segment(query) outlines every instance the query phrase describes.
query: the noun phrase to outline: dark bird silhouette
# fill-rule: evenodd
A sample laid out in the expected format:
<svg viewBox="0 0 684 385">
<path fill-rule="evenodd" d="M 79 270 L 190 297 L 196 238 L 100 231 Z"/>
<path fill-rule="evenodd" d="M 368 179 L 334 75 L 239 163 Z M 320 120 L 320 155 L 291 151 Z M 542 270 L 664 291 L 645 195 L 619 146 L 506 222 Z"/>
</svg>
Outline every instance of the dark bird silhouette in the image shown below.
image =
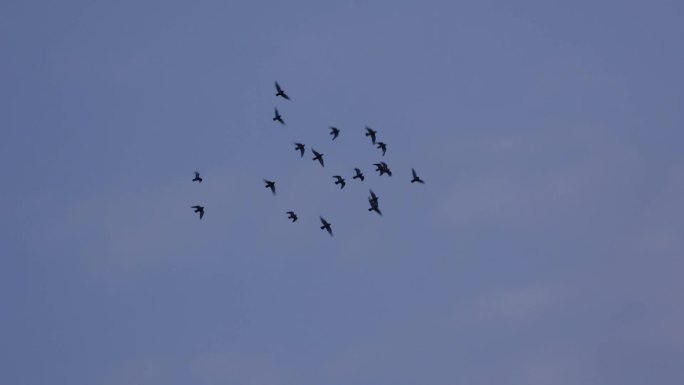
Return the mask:
<svg viewBox="0 0 684 385">
<path fill-rule="evenodd" d="M 271 189 L 273 195 L 275 195 L 276 192 L 275 187 L 275 182 L 264 179 L 265 187 Z"/>
<path fill-rule="evenodd" d="M 415 183 L 415 182 L 423 184 L 425 183 L 417 174 L 415 170 L 412 167 L 412 173 L 413 179 L 412 177 L 411 183 Z"/>
<path fill-rule="evenodd" d="M 374 211 L 378 213 L 379 215 L 383 215 L 379 208 L 379 199 L 375 193 L 371 190 L 370 191 L 371 196 L 368 199 L 370 206 L 371 207 L 367 210 L 370 211 Z"/>
<path fill-rule="evenodd" d="M 275 121 L 277 121 L 284 125 L 285 124 L 283 118 L 282 120 L 282 116 L 279 113 L 278 109 L 276 108 L 274 108 L 274 116 L 272 120 Z"/>
<path fill-rule="evenodd" d="M 377 203 L 379 201 L 379 197 L 371 190 L 369 190 L 369 191 L 371 195 L 369 199 Z"/>
<path fill-rule="evenodd" d="M 322 217 L 319 217 L 322 224 L 321 229 L 325 229 L 330 235 L 330 236 L 334 236 L 333 235 L 331 227 L 331 224 L 328 222 L 321 216 Z"/>
<path fill-rule="evenodd" d="M 277 93 L 274 95 L 283 97 L 285 99 L 290 100 L 289 96 L 287 95 L 277 82 L 275 82 L 275 85 Z"/>
<path fill-rule="evenodd" d="M 290 219 L 293 221 L 291 222 L 296 222 L 298 218 L 296 214 L 292 211 L 288 211 L 287 213 L 288 215 L 288 219 Z"/>
<path fill-rule="evenodd" d="M 391 171 L 388 166 L 385 162 L 381 162 L 379 163 L 375 163 L 376 169 L 377 170 L 374 170 L 379 172 L 379 176 L 381 176 L 384 174 L 388 174 L 389 176 L 393 176 L 392 175 Z"/>
<path fill-rule="evenodd" d="M 374 211 L 380 215 L 382 216 L 382 213 L 379 208 L 378 203 L 378 202 L 373 200 L 370 198 L 368 199 L 370 206 L 370 208 L 368 208 L 368 211 Z"/>
<path fill-rule="evenodd" d="M 367 126 L 365 127 L 367 132 L 366 132 L 365 136 L 370 136 L 373 145 L 377 144 L 376 143 L 376 137 L 377 131 Z"/>
<path fill-rule="evenodd" d="M 346 184 L 345 179 L 338 175 L 334 175 L 333 178 L 334 178 L 337 180 L 333 183 L 337 185 L 339 184 L 340 185 L 340 189 L 342 189 L 344 188 Z"/>
<path fill-rule="evenodd" d="M 359 168 L 354 168 L 355 172 L 355 174 L 353 177 L 353 179 L 360 179 L 362 182 L 365 179 L 363 174 Z"/>
<path fill-rule="evenodd" d="M 301 143 L 294 143 L 295 145 L 295 150 L 300 152 L 300 157 L 304 157 L 303 156 L 305 152 L 305 145 Z"/>
<path fill-rule="evenodd" d="M 378 142 L 377 144 L 377 148 L 382 150 L 382 155 L 384 156 L 386 152 L 387 147 L 385 143 L 383 142 Z"/>
<path fill-rule="evenodd" d="M 193 208 L 195 213 L 199 213 L 199 219 L 201 220 L 204 214 L 204 207 L 202 206 L 197 205 L 190 207 Z"/>
<path fill-rule="evenodd" d="M 312 160 L 318 160 L 322 167 L 324 167 L 324 163 L 323 156 L 324 154 L 318 152 L 313 149 L 312 150 L 312 151 L 315 156 Z"/>
<path fill-rule="evenodd" d="M 330 131 L 331 129 L 330 135 L 333 135 L 332 140 L 335 140 L 338 136 L 340 132 L 340 129 L 336 128 L 337 127 L 330 126 Z"/>
<path fill-rule="evenodd" d="M 195 176 L 192 180 L 193 182 L 196 181 L 200 183 L 201 183 L 203 179 L 200 176 L 199 172 L 196 171 L 194 172 Z"/>
</svg>

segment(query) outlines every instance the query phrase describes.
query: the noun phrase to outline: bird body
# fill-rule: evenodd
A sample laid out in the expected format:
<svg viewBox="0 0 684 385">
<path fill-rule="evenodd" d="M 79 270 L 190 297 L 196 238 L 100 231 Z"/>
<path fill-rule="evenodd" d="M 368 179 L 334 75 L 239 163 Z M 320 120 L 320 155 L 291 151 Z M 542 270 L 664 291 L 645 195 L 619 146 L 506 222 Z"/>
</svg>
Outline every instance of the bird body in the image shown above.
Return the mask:
<svg viewBox="0 0 684 385">
<path fill-rule="evenodd" d="M 341 130 L 335 127 L 331 126 L 330 127 L 330 131 L 331 129 L 330 135 L 333 135 L 332 140 L 335 140 L 339 135 L 340 131 Z"/>
<path fill-rule="evenodd" d="M 371 190 L 369 190 L 370 192 L 370 196 L 368 199 L 370 206 L 371 207 L 367 210 L 370 211 L 374 211 L 378 213 L 379 215 L 383 215 L 379 208 L 379 199 L 377 195 Z"/>
<path fill-rule="evenodd" d="M 415 169 L 411 168 L 412 172 L 413 179 L 412 177 L 411 183 L 419 183 L 423 184 L 425 183 L 417 174 L 415 170 Z"/>
<path fill-rule="evenodd" d="M 203 179 L 200 176 L 199 172 L 196 171 L 194 172 L 195 176 L 192 180 L 193 182 L 196 181 L 199 183 L 201 183 Z"/>
<path fill-rule="evenodd" d="M 264 179 L 265 187 L 265 188 L 269 188 L 272 192 L 272 193 L 274 196 L 276 192 L 275 189 L 275 182 L 273 181 L 268 180 Z"/>
<path fill-rule="evenodd" d="M 375 163 L 376 169 L 377 170 L 374 170 L 379 172 L 379 176 L 381 176 L 384 174 L 389 174 L 387 175 L 391 177 L 392 175 L 392 173 L 388 166 L 385 162 L 381 162 L 379 163 Z"/>
<path fill-rule="evenodd" d="M 354 168 L 355 172 L 355 174 L 353 177 L 353 179 L 360 179 L 362 182 L 365 179 L 363 174 L 359 168 Z"/>
<path fill-rule="evenodd" d="M 313 149 L 312 150 L 312 151 L 315 156 L 311 159 L 315 161 L 318 160 L 322 167 L 324 167 L 324 163 L 323 156 L 324 154 L 318 152 Z"/>
<path fill-rule="evenodd" d="M 339 184 L 340 185 L 340 189 L 342 189 L 344 188 L 346 184 L 345 179 L 338 175 L 334 175 L 333 178 L 334 178 L 337 180 L 333 183 L 337 185 Z"/>
<path fill-rule="evenodd" d="M 369 136 L 371 138 L 373 146 L 374 145 L 376 144 L 376 137 L 377 131 L 367 126 L 366 127 L 366 132 L 365 136 Z"/>
<path fill-rule="evenodd" d="M 193 208 L 195 213 L 199 213 L 199 219 L 201 220 L 204 214 L 204 207 L 199 205 L 195 205 L 195 206 L 190 207 Z"/>
<path fill-rule="evenodd" d="M 300 157 L 304 157 L 303 156 L 305 152 L 305 145 L 301 143 L 294 143 L 295 145 L 295 150 L 300 152 Z"/>
<path fill-rule="evenodd" d="M 281 123 L 283 125 L 285 124 L 284 121 L 277 108 L 274 108 L 274 116 L 272 119 L 273 121 L 277 121 Z"/>
<path fill-rule="evenodd" d="M 321 229 L 325 229 L 330 235 L 330 236 L 334 236 L 333 235 L 331 227 L 331 224 L 328 222 L 321 216 L 322 217 L 319 217 L 322 224 Z"/>
<path fill-rule="evenodd" d="M 377 148 L 382 150 L 382 155 L 384 156 L 386 152 L 387 147 L 385 143 L 383 142 L 378 142 L 377 144 Z"/>
<path fill-rule="evenodd" d="M 282 97 L 287 100 L 290 100 L 289 96 L 287 95 L 278 83 L 279 82 L 275 82 L 276 91 L 277 91 L 275 95 L 278 96 Z"/>
</svg>

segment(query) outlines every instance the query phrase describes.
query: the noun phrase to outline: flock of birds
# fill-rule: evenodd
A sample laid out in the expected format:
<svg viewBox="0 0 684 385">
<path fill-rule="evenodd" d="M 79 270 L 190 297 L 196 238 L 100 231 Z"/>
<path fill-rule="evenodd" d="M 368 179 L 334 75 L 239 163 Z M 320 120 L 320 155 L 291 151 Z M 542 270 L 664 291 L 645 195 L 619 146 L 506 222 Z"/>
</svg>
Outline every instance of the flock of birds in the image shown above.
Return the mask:
<svg viewBox="0 0 684 385">
<path fill-rule="evenodd" d="M 377 141 L 377 131 L 367 126 L 365 136 L 370 138 L 372 145 L 381 150 L 383 157 L 387 150 L 387 144 L 381 141 Z M 379 198 L 373 191 L 369 189 L 370 196 L 368 198 L 369 206 L 368 211 L 373 211 L 382 216 L 379 206 Z M 381 161 L 378 163 L 374 163 L 375 171 L 379 173 L 379 176 L 386 175 L 392 177 L 392 172 L 387 163 Z M 331 223 L 319 215 L 319 217 L 321 224 L 320 229 L 328 232 L 331 237 L 333 234 Z M 276 92 L 274 96 L 289 100 L 290 98 L 277 81 L 275 83 Z M 325 167 L 323 154 L 311 148 L 313 156 L 312 161 L 318 161 L 321 167 Z M 342 190 L 346 185 L 346 181 L 341 175 L 333 175 L 335 185 L 339 185 Z M 295 142 L 295 149 L 303 159 L 307 147 L 302 143 Z M 274 114 L 273 121 L 285 125 L 285 121 L 277 108 L 274 108 Z M 274 196 L 276 193 L 275 181 L 264 179 L 265 188 L 270 189 Z M 362 182 L 366 179 L 360 168 L 354 168 L 355 174 L 352 179 L 357 179 Z M 200 205 L 191 206 L 198 215 L 200 220 L 204 215 L 205 207 Z M 414 168 L 411 168 L 412 176 L 411 183 L 425 183 L 417 174 Z M 333 142 L 340 134 L 341 130 L 337 127 L 329 126 Z M 287 216 L 292 222 L 296 222 L 298 218 L 297 214 L 293 211 L 286 211 Z M 194 171 L 195 176 L 191 181 L 201 183 L 203 179 L 198 171 Z"/>
</svg>

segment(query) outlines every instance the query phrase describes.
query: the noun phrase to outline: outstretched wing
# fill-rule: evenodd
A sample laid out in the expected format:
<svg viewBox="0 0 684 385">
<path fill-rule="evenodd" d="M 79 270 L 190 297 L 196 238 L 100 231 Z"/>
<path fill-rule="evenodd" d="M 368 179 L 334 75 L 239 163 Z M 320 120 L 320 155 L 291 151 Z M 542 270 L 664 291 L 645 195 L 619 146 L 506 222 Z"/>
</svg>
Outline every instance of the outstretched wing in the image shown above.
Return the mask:
<svg viewBox="0 0 684 385">
<path fill-rule="evenodd" d="M 417 174 L 415 170 L 416 169 L 411 168 L 413 169 L 411 169 L 413 178 L 417 178 Z"/>
</svg>

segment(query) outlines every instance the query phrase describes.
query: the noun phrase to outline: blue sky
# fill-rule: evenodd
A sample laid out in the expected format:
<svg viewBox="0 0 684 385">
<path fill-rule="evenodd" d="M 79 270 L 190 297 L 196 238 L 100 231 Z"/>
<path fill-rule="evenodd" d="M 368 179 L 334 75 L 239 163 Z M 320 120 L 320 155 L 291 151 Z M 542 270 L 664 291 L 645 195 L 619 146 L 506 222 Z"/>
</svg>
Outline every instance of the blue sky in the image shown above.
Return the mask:
<svg viewBox="0 0 684 385">
<path fill-rule="evenodd" d="M 333 384 L 683 384 L 684 306 L 683 292 L 684 177 L 682 5 L 674 1 L 468 1 L 232 2 L 210 1 L 10 1 L 0 4 L 0 115 L 3 213 L 0 226 L 0 382 L 10 384 Z M 369 124 L 389 146 L 386 158 L 395 176 L 378 178 L 370 164 L 382 159 L 362 132 Z M 293 151 L 296 140 L 325 153 L 325 169 Z M 330 176 L 341 173 L 351 182 L 353 167 L 362 167 L 368 179 L 339 191 Z M 369 187 L 379 194 L 384 217 L 366 212 Z M 273 81 L 278 80 L 292 97 L 290 102 L 274 98 Z M 319 214 L 333 223 L 333 239 L 318 228 Z M 277 197 L 263 188 L 263 177 L 278 181 Z M 412 166 L 426 179 L 426 185 L 409 184 Z M 270 121 L 274 105 L 281 109 L 287 126 Z M 201 222 L 189 207 L 196 203 L 207 207 Z M 342 128 L 340 138 L 331 143 L 328 125 Z M 285 211 L 296 210 L 301 220 L 291 225 L 285 216 Z M 189 181 L 196 169 L 206 178 L 200 186 Z"/>
</svg>

